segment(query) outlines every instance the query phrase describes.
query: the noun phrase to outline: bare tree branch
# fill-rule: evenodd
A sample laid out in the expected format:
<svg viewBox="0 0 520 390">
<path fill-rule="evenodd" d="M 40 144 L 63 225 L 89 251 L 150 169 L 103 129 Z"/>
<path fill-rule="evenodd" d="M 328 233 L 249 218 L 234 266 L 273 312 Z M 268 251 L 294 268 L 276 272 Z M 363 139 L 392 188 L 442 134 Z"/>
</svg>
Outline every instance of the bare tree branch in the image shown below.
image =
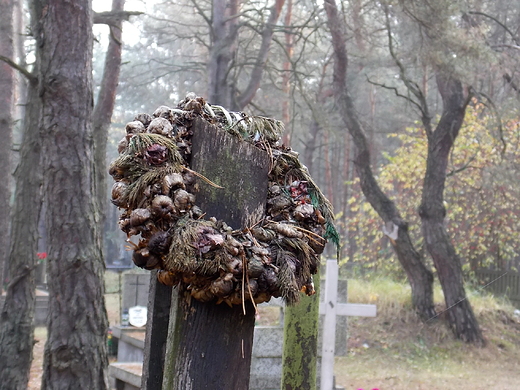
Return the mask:
<svg viewBox="0 0 520 390">
<path fill-rule="evenodd" d="M 9 58 L 2 55 L 0 55 L 0 61 L 4 62 L 21 73 L 22 74 L 31 82 L 33 82 L 37 80 L 36 76 L 35 76 L 29 71 L 24 67 L 16 63 Z"/>
<path fill-rule="evenodd" d="M 393 90 L 396 96 L 403 98 L 418 108 L 418 110 L 422 113 L 422 106 L 409 96 L 404 95 L 400 93 L 396 87 L 389 86 L 385 84 L 378 83 L 373 81 L 367 76 L 367 80 L 370 84 L 384 88 L 384 89 Z"/>
<path fill-rule="evenodd" d="M 269 49 L 276 24 L 279 18 L 283 6 L 286 0 L 276 0 L 276 1 L 272 8 L 267 22 L 262 34 L 262 40 L 255 65 L 252 71 L 249 83 L 241 95 L 237 99 L 239 107 L 244 107 L 251 102 L 259 86 L 266 61 L 269 53 Z"/>
<path fill-rule="evenodd" d="M 516 44 L 516 45 L 520 46 L 520 43 L 513 32 L 505 25 L 497 19 L 494 17 L 485 13 L 477 11 L 471 11 L 467 13 L 469 14 L 483 16 L 488 18 L 492 20 L 504 29 L 511 37 Z"/>
<path fill-rule="evenodd" d="M 104 12 L 94 12 L 93 19 L 93 24 L 106 24 L 111 26 L 115 26 L 122 21 L 128 21 L 131 16 L 136 16 L 144 14 L 143 12 L 133 11 L 108 11 Z"/>
<path fill-rule="evenodd" d="M 467 169 L 471 167 L 470 164 L 475 160 L 476 156 L 477 155 L 474 155 L 470 157 L 468 162 L 463 165 L 462 167 L 455 169 L 452 170 L 446 174 L 446 177 L 450 177 Z"/>
<path fill-rule="evenodd" d="M 398 58 L 394 50 L 394 47 L 388 6 L 385 3 L 385 13 L 388 41 L 389 52 L 392 58 L 399 69 L 400 78 L 405 85 L 409 92 L 413 94 L 417 99 L 419 101 L 414 103 L 421 113 L 421 119 L 426 132 L 429 138 L 431 135 L 433 130 L 431 126 L 431 118 L 425 96 L 419 86 L 407 77 L 405 67 Z M 409 98 L 406 99 L 413 102 L 413 100 Z"/>
</svg>

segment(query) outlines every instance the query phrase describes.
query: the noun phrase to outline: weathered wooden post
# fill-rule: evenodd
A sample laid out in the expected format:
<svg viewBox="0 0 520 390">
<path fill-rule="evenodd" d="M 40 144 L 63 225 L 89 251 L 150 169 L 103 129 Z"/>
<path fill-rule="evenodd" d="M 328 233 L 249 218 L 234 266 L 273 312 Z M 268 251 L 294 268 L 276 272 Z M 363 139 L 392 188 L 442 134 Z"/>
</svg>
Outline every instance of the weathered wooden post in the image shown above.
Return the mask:
<svg viewBox="0 0 520 390">
<path fill-rule="evenodd" d="M 198 389 L 222 390 L 233 389 L 248 389 L 255 315 L 255 310 L 250 301 L 246 301 L 244 306 L 198 302 L 181 288 L 173 294 L 163 390 Z M 224 188 L 221 189 L 202 184 L 197 195 L 201 209 L 206 212 L 206 216 L 224 220 L 235 229 L 245 229 L 254 225 L 264 217 L 267 192 L 267 178 L 269 166 L 269 157 L 265 152 L 209 125 L 201 120 L 194 124 L 196 132 L 193 138 L 193 153 L 191 165 L 194 170 L 211 179 Z"/>
<path fill-rule="evenodd" d="M 307 297 L 303 297 L 299 304 L 295 306 L 288 306 L 285 308 L 284 327 L 284 341 L 282 359 L 283 364 L 281 390 L 287 390 L 302 389 L 311 390 L 316 389 L 317 354 L 318 340 L 319 316 L 319 294 Z M 318 274 L 314 279 L 316 292 L 320 290 L 320 279 Z"/>
<path fill-rule="evenodd" d="M 151 275 L 149 296 L 147 328 L 145 338 L 145 348 L 143 352 L 144 356 L 141 388 L 144 390 L 150 390 L 159 389 L 162 387 L 164 371 L 164 364 L 166 348 L 171 305 L 172 287 L 159 283 L 157 279 L 157 273 L 155 270 Z"/>
</svg>

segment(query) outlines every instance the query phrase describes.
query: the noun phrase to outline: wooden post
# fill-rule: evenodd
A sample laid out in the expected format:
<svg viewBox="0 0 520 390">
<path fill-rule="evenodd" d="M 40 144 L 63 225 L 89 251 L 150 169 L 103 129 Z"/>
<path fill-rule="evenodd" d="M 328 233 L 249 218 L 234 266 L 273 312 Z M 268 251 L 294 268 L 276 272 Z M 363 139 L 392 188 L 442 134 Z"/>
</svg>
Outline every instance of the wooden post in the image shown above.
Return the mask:
<svg viewBox="0 0 520 390">
<path fill-rule="evenodd" d="M 172 287 L 157 282 L 157 271 L 153 271 L 151 275 L 148 306 L 148 316 L 145 340 L 145 348 L 143 352 L 144 358 L 141 389 L 146 390 L 156 390 L 161 388 L 163 380 L 164 364 L 165 352 L 171 305 Z"/>
<path fill-rule="evenodd" d="M 255 315 L 254 308 L 250 302 L 246 302 L 244 314 L 242 305 L 230 307 L 226 304 L 202 303 L 193 299 L 180 287 L 173 292 L 167 344 L 163 385 L 163 390 L 225 390 L 234 389 L 247 390 L 249 386 L 249 376 Z M 224 221 L 234 229 L 246 228 L 258 222 L 264 215 L 267 195 L 269 160 L 267 153 L 210 125 L 202 120 L 196 119 L 192 127 L 194 134 L 193 139 L 191 168 L 224 188 L 218 189 L 201 182 L 196 202 L 206 214 L 205 219 L 213 216 Z"/>
<path fill-rule="evenodd" d="M 301 389 L 312 390 L 316 388 L 317 349 L 318 339 L 319 317 L 319 293 L 312 296 L 302 296 L 301 300 L 297 305 L 291 306 L 286 306 L 285 310 L 284 325 L 284 339 L 282 359 L 282 377 L 281 390 L 288 390 Z M 317 292 L 320 288 L 320 281 L 319 274 L 314 276 L 315 288 Z"/>
</svg>

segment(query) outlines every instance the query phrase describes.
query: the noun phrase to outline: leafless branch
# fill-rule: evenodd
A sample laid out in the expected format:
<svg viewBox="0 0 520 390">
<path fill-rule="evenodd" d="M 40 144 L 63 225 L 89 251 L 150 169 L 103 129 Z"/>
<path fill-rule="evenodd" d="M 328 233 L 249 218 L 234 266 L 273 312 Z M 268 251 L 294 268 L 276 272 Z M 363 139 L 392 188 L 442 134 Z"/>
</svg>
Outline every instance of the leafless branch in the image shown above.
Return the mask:
<svg viewBox="0 0 520 390">
<path fill-rule="evenodd" d="M 204 11 L 200 6 L 197 1 L 192 0 L 192 3 L 193 5 L 197 10 L 200 16 L 204 19 L 208 26 L 211 26 L 212 24 L 211 19 L 206 15 Z"/>
<path fill-rule="evenodd" d="M 16 63 L 9 58 L 2 55 L 0 55 L 0 61 L 4 62 L 13 68 L 18 71 L 23 75 L 31 82 L 34 82 L 38 79 L 33 74 L 24 67 Z"/>
<path fill-rule="evenodd" d="M 488 18 L 492 20 L 504 29 L 511 37 L 518 47 L 519 45 L 520 47 L 520 43 L 516 37 L 516 35 L 505 25 L 497 19 L 494 17 L 485 13 L 477 11 L 470 11 L 469 14 L 483 16 Z"/>
<path fill-rule="evenodd" d="M 128 21 L 131 16 L 136 16 L 144 14 L 143 12 L 133 11 L 107 11 L 105 12 L 94 12 L 93 19 L 93 24 L 106 24 L 112 26 L 117 26 L 117 23 L 123 21 Z"/>
<path fill-rule="evenodd" d="M 446 174 L 446 177 L 449 177 L 461 172 L 469 168 L 471 168 L 470 164 L 475 160 L 476 156 L 477 155 L 474 155 L 469 158 L 468 162 L 461 167 L 456 169 L 451 170 L 451 171 Z"/>
<path fill-rule="evenodd" d="M 472 91 L 475 96 L 479 98 L 483 97 L 486 100 L 481 102 L 486 106 L 490 108 L 496 118 L 498 132 L 500 140 L 502 144 L 502 148 L 501 155 L 504 156 L 507 149 L 507 143 L 504 138 L 503 133 L 502 121 L 499 110 L 497 108 L 493 100 L 486 94 L 482 92 L 478 92 Z M 483 99 L 478 99 L 481 100 Z"/>
<path fill-rule="evenodd" d="M 372 81 L 367 75 L 367 80 L 370 84 L 386 89 L 394 91 L 395 95 L 406 100 L 410 103 L 417 107 L 417 109 L 422 113 L 422 109 L 421 105 L 409 96 L 404 95 L 400 93 L 397 87 L 387 86 L 389 85 L 378 83 L 374 81 Z"/>
<path fill-rule="evenodd" d="M 398 58 L 394 49 L 394 41 L 390 24 L 390 19 L 388 7 L 385 4 L 385 15 L 388 39 L 389 52 L 399 70 L 400 78 L 405 85 L 409 92 L 415 96 L 417 100 L 417 103 L 408 97 L 404 97 L 416 105 L 420 112 L 423 125 L 428 136 L 430 136 L 432 132 L 431 123 L 431 117 L 425 97 L 420 87 L 414 82 L 407 77 L 405 67 L 402 62 Z"/>
<path fill-rule="evenodd" d="M 500 44 L 498 45 L 492 45 L 491 48 L 508 48 L 513 49 L 520 50 L 520 46 L 516 45 L 506 44 Z"/>
</svg>

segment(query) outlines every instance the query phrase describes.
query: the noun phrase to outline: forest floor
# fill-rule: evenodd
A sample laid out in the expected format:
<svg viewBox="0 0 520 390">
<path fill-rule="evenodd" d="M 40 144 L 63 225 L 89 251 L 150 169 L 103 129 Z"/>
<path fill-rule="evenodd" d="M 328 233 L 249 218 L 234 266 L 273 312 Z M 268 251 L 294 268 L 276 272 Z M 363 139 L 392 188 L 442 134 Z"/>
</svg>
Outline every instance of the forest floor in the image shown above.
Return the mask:
<svg viewBox="0 0 520 390">
<path fill-rule="evenodd" d="M 442 315 L 424 325 L 411 310 L 409 302 L 409 286 L 381 278 L 369 281 L 349 280 L 349 301 L 355 303 L 370 303 L 378 305 L 378 314 L 376 318 L 349 318 L 348 355 L 336 358 L 335 369 L 336 383 L 348 390 L 394 390 L 412 389 L 423 390 L 489 390 L 515 390 L 520 382 L 520 318 L 512 305 L 504 301 L 481 293 L 469 292 L 469 297 L 487 342 L 485 348 L 468 345 L 454 339 Z M 35 334 L 34 358 L 29 390 L 40 389 L 41 371 L 46 333 L 45 328 L 37 328 Z M 119 300 L 117 294 L 106 294 L 110 324 L 116 323 L 119 316 Z M 436 288 L 435 293 L 438 312 L 442 312 L 442 293 Z M 269 323 L 271 316 L 270 311 L 261 314 L 261 323 Z"/>
</svg>

